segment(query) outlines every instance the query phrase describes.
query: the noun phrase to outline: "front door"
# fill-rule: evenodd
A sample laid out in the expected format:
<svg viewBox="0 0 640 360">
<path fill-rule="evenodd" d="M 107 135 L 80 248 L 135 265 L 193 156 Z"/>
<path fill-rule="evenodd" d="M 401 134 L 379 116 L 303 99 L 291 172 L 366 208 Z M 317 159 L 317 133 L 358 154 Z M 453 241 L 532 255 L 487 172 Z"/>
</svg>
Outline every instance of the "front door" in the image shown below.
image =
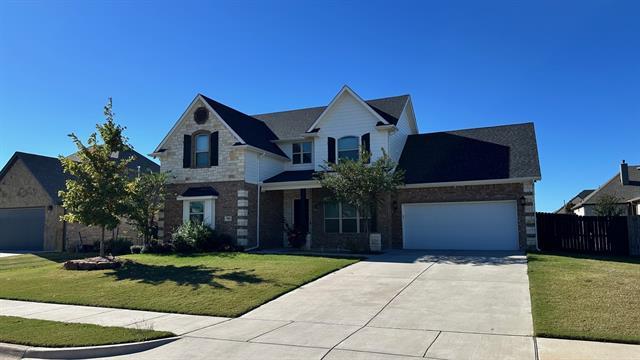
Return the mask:
<svg viewBox="0 0 640 360">
<path fill-rule="evenodd" d="M 308 225 L 309 221 L 309 199 L 295 199 L 294 202 L 294 228 L 304 233 L 308 233 L 309 227 Z"/>
</svg>

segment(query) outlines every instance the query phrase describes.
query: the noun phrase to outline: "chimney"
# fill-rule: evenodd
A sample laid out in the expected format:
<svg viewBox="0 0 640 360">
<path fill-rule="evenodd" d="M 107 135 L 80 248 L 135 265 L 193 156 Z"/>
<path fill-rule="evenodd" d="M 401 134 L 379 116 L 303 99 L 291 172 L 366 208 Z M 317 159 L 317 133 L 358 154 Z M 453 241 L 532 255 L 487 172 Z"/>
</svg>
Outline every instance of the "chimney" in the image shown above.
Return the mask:
<svg viewBox="0 0 640 360">
<path fill-rule="evenodd" d="M 628 165 L 623 159 L 622 162 L 620 166 L 620 178 L 622 185 L 629 185 L 629 178 L 628 169 Z"/>
</svg>

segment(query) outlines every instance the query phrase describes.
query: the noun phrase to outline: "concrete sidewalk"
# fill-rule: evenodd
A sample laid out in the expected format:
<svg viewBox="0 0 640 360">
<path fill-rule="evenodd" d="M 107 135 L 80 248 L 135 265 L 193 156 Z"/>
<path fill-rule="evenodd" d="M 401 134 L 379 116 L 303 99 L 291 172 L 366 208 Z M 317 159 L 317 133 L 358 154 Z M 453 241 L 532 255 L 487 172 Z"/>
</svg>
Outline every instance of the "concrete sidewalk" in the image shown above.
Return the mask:
<svg viewBox="0 0 640 360">
<path fill-rule="evenodd" d="M 97 307 L 18 301 L 0 299 L 0 315 L 66 322 L 92 324 L 104 326 L 113 326 L 164 331 L 170 331 L 177 335 L 181 335 L 227 321 L 229 318 L 179 314 Z"/>
<path fill-rule="evenodd" d="M 544 338 L 543 338 L 537 338 L 538 360 L 640 360 L 640 345 L 625 344 L 585 341 Z"/>
<path fill-rule="evenodd" d="M 180 340 L 148 351 L 117 357 L 121 359 L 213 359 L 406 359 L 425 358 L 436 359 L 539 360 L 640 360 L 640 346 L 550 339 L 534 340 L 526 262 L 524 255 L 489 253 L 428 254 L 417 252 L 399 251 L 377 256 L 342 269 L 292 291 L 238 318 L 233 319 L 152 312 L 0 300 L 0 314 L 52 320 L 170 331 L 183 336 Z"/>
</svg>

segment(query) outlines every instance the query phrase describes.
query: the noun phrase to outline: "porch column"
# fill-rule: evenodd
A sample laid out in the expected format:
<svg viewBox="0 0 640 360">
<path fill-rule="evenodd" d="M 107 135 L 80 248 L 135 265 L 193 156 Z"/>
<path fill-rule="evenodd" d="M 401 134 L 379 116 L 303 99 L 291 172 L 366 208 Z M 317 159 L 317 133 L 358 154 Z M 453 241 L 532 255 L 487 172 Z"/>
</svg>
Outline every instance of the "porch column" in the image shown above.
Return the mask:
<svg viewBox="0 0 640 360">
<path fill-rule="evenodd" d="M 302 225 L 300 230 L 304 232 L 304 233 L 308 233 L 309 229 L 309 212 L 308 208 L 309 206 L 308 201 L 306 195 L 306 189 L 302 188 L 304 189 L 300 189 L 300 209 L 302 221 Z"/>
</svg>

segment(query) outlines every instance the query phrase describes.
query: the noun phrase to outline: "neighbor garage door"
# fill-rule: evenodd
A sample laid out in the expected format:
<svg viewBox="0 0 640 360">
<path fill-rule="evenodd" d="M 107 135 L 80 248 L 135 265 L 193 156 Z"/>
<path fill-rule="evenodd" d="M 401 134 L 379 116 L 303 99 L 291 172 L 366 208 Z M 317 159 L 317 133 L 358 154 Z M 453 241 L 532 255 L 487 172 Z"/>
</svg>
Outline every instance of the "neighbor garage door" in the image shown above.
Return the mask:
<svg viewBox="0 0 640 360">
<path fill-rule="evenodd" d="M 39 251 L 43 250 L 44 217 L 44 208 L 20 208 L 16 209 L 0 209 L 0 250 L 12 250 Z"/>
<path fill-rule="evenodd" d="M 403 241 L 405 249 L 480 250 L 518 250 L 518 230 L 516 201 L 487 201 L 485 202 L 426 203 L 402 204 L 403 232 Z"/>
</svg>

